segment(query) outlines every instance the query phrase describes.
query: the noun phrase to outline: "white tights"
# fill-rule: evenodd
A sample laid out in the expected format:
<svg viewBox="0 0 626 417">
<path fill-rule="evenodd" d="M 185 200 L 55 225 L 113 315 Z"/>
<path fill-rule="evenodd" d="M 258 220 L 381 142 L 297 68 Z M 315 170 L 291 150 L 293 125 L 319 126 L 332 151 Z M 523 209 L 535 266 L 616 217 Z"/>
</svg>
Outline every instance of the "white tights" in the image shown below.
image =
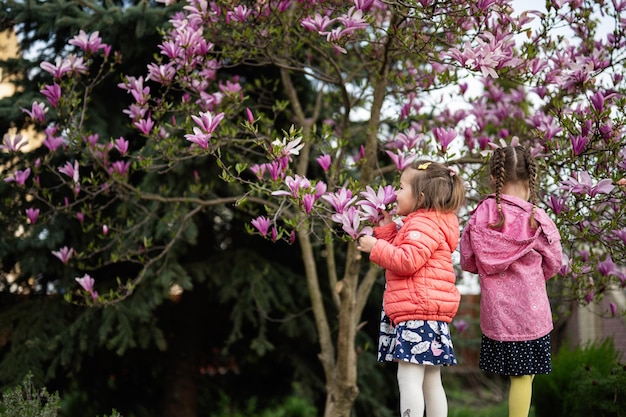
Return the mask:
<svg viewBox="0 0 626 417">
<path fill-rule="evenodd" d="M 409 362 L 399 361 L 398 364 L 397 377 L 400 396 L 400 405 L 401 417 L 424 417 L 424 408 L 428 417 L 446 417 L 448 412 L 447 400 L 441 379 L 440 366 L 414 364 Z"/>
</svg>

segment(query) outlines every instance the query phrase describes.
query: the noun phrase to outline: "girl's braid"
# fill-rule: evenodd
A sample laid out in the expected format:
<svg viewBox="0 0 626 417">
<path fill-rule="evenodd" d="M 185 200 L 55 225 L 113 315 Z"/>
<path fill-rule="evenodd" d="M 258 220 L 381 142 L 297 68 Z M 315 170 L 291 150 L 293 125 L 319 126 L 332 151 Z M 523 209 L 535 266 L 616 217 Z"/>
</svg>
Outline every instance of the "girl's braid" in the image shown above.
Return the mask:
<svg viewBox="0 0 626 417">
<path fill-rule="evenodd" d="M 496 148 L 494 151 L 491 161 L 491 174 L 495 180 L 495 193 L 499 218 L 498 222 L 493 224 L 489 224 L 489 227 L 496 229 L 501 228 L 504 224 L 504 216 L 501 204 L 501 192 L 506 179 L 506 173 L 505 164 L 506 154 L 504 148 Z"/>
<path fill-rule="evenodd" d="M 536 188 L 537 170 L 537 166 L 535 161 L 531 154 L 530 150 L 526 148 L 524 151 L 524 158 L 528 169 L 529 179 L 529 185 L 531 201 L 533 205 L 531 214 L 530 219 L 530 224 L 533 229 L 536 229 L 538 226 L 537 222 L 534 216 L 536 210 L 537 204 L 537 193 Z"/>
</svg>

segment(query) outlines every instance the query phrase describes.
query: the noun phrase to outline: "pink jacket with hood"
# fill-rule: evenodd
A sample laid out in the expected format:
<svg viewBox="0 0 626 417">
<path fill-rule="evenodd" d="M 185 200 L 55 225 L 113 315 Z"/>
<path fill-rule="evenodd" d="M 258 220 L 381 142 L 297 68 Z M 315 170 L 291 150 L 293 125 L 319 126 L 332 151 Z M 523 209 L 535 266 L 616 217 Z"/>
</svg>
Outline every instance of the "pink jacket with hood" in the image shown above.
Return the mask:
<svg viewBox="0 0 626 417">
<path fill-rule="evenodd" d="M 386 284 L 383 300 L 384 313 L 396 324 L 409 320 L 431 320 L 451 322 L 459 307 L 460 294 L 455 284 L 456 279 L 451 256 L 457 247 L 460 236 L 458 219 L 455 213 L 443 213 L 432 210 L 418 210 L 405 217 L 403 225 L 398 229 L 395 223 L 375 228 L 374 233 L 378 239 L 370 254 L 370 260 L 386 269 Z"/>
<path fill-rule="evenodd" d="M 502 208 L 505 218 L 505 223 L 502 229 L 493 229 L 487 226 L 497 222 L 498 218 L 496 199 L 492 194 L 479 203 L 462 233 L 460 248 L 462 269 L 479 275 L 481 291 L 480 316 L 481 329 L 484 335 L 496 341 L 524 341 L 533 340 L 547 335 L 553 328 L 551 309 L 547 294 L 545 281 L 552 277 L 559 271 L 562 261 L 562 251 L 559 233 L 554 223 L 543 210 L 536 208 L 534 216 L 538 224 L 537 230 L 530 227 L 530 217 L 532 210 L 532 203 L 510 195 L 502 195 Z"/>
</svg>

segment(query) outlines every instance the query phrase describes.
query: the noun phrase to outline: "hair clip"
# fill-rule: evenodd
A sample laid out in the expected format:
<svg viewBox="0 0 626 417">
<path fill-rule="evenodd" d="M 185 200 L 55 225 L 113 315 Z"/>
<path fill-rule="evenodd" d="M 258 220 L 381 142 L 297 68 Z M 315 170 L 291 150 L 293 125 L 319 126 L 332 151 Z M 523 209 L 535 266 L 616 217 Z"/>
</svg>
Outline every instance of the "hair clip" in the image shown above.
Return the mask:
<svg viewBox="0 0 626 417">
<path fill-rule="evenodd" d="M 431 163 L 432 162 L 428 162 L 418 165 L 417 169 L 420 170 L 426 170 Z"/>
</svg>

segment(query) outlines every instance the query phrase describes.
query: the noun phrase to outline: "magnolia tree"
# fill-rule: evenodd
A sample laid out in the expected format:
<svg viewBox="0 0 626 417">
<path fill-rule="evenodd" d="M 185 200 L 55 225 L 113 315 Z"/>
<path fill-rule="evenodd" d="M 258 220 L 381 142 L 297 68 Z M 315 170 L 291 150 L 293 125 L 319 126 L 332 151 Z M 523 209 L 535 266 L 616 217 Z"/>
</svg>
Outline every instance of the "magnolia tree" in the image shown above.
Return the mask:
<svg viewBox="0 0 626 417">
<path fill-rule="evenodd" d="M 483 167 L 490 148 L 517 141 L 531 148 L 540 166 L 541 204 L 559 225 L 566 255 L 553 295 L 585 304 L 596 302 L 610 291 L 626 286 L 624 259 L 626 232 L 623 198 L 626 161 L 624 131 L 626 32 L 626 1 L 549 0 L 546 11 L 517 11 L 508 0 L 452 1 L 318 1 L 272 0 L 255 2 L 191 1 L 171 17 L 171 29 L 164 30 L 160 53 L 144 74 L 124 74 L 119 85 L 133 102 L 124 112 L 142 138 L 133 143 L 123 137 L 102 137 L 84 127 L 91 89 L 105 77 L 115 73 L 120 57 L 95 33 L 78 33 L 70 42 L 67 55 L 39 66 L 50 75 L 50 84 L 40 86 L 43 98 L 24 110 L 45 133 L 45 154 L 31 166 L 12 169 L 4 177 L 33 204 L 15 215 L 16 228 L 27 234 L 62 212 L 75 218 L 75 225 L 93 236 L 83 247 L 58 246 L 53 255 L 82 272 L 63 281 L 69 301 L 104 307 L 130 300 L 138 286 L 154 285 L 178 242 L 193 240 L 193 221 L 208 207 L 222 206 L 226 213 L 238 210 L 250 213 L 249 233 L 271 240 L 285 240 L 299 246 L 319 341 L 319 356 L 326 380 L 326 416 L 347 416 L 358 393 L 355 340 L 365 303 L 380 272 L 357 254 L 355 240 L 377 223 L 382 209 L 393 210 L 396 173 L 418 158 L 434 159 L 452 165 L 467 182 L 468 202 L 461 219 L 490 188 Z M 218 168 L 220 179 L 231 185 L 229 194 L 215 193 L 215 178 L 204 178 L 196 171 L 188 171 L 189 182 L 175 189 L 163 183 L 159 193 L 147 192 L 138 178 L 154 178 L 185 166 L 190 160 Z M 126 261 L 142 267 L 134 278 L 103 289 L 87 272 L 91 266 Z M 2 148 L 19 159 L 23 137 L 7 134 Z M 251 68 L 274 68 L 281 80 L 271 84 L 251 75 Z M 161 206 L 175 207 L 150 230 L 149 226 Z M 614 303 L 606 314 L 621 315 Z"/>
</svg>

